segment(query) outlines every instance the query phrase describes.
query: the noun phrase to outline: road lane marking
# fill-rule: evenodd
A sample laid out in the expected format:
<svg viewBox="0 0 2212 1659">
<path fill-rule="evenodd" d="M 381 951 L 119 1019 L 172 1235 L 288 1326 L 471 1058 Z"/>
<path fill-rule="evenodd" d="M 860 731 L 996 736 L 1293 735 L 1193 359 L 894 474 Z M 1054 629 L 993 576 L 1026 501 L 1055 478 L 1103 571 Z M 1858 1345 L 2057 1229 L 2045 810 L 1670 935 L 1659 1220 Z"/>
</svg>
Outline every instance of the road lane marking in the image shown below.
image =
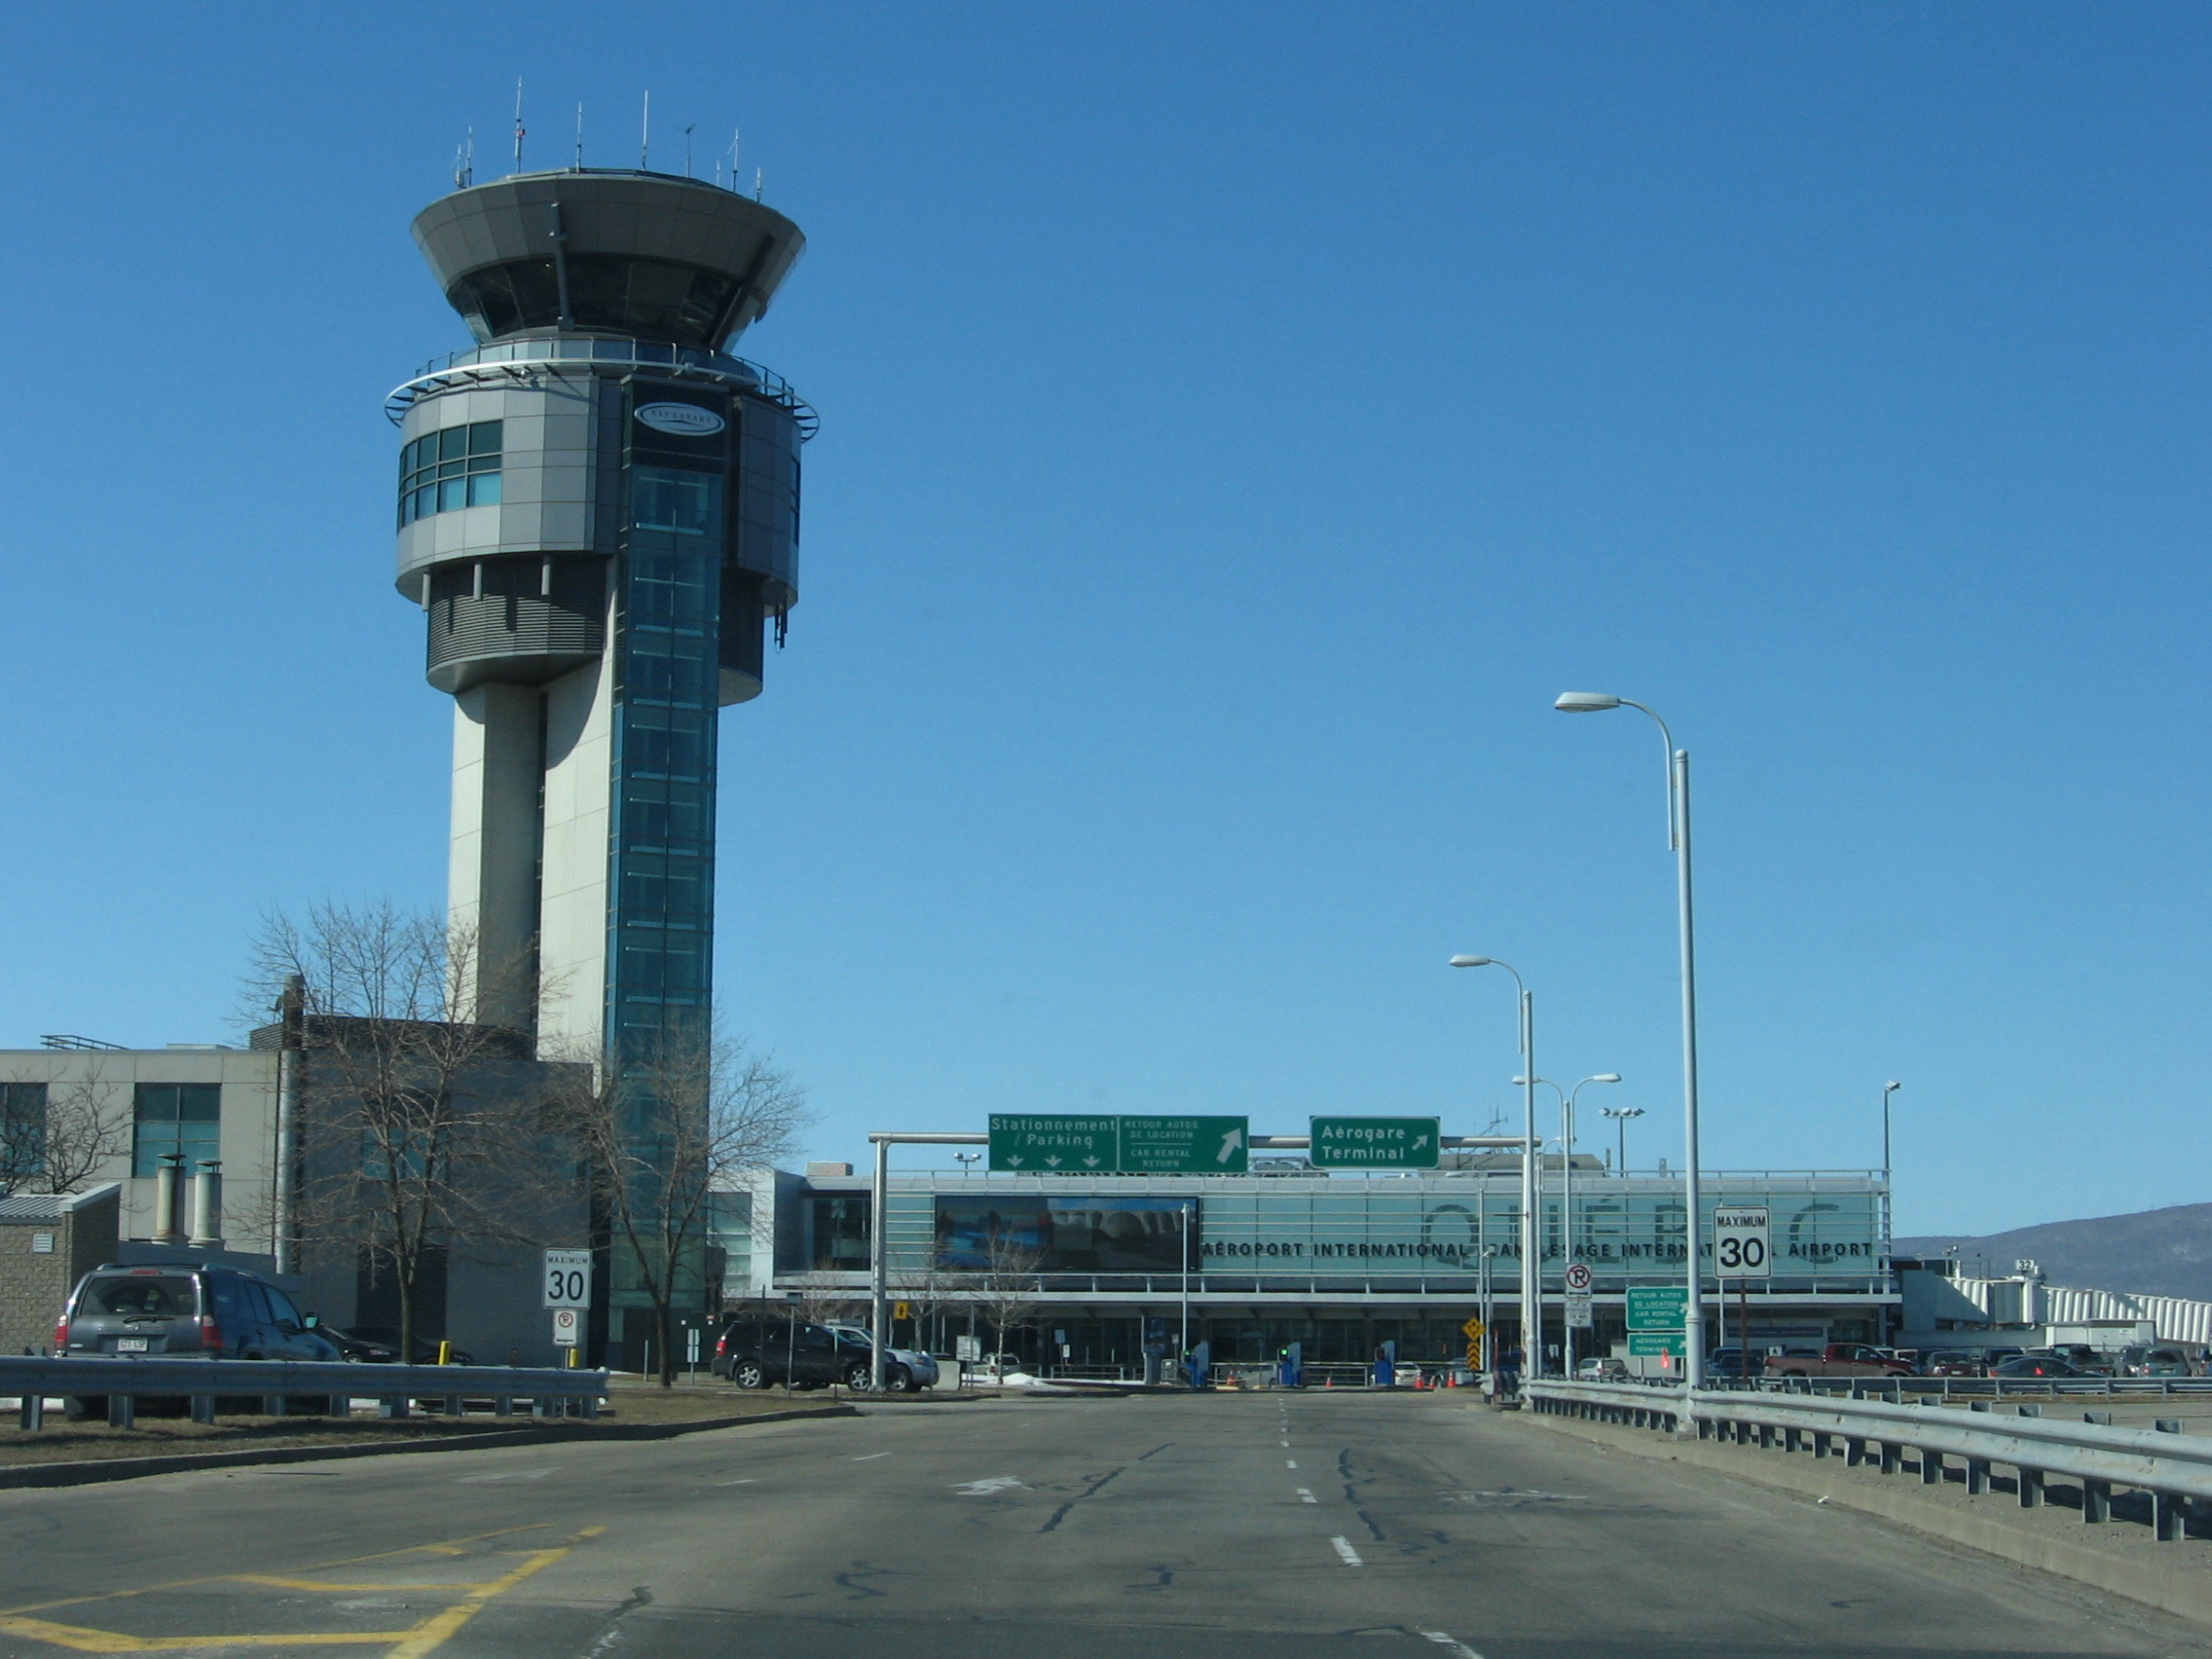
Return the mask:
<svg viewBox="0 0 2212 1659">
<path fill-rule="evenodd" d="M 527 1471 L 513 1471 L 459 1477 L 455 1484 L 485 1484 L 514 1480 L 542 1480 L 558 1470 L 558 1466 L 548 1466 Z"/>
<path fill-rule="evenodd" d="M 870 1460 L 889 1456 L 889 1452 L 880 1452 L 875 1454 L 855 1456 L 850 1460 L 861 1461 Z"/>
<path fill-rule="evenodd" d="M 1285 1467 L 1292 1469 L 1296 1469 L 1299 1465 L 1295 1459 L 1285 1459 Z"/>
<path fill-rule="evenodd" d="M 491 1601 L 571 1554 L 575 1546 L 603 1534 L 604 1527 L 580 1530 L 560 1546 L 504 1553 L 522 1558 L 516 1567 L 493 1580 L 423 1584 L 347 1584 L 266 1575 L 229 1575 L 45 1604 L 54 1606 L 157 1594 L 163 1590 L 231 1581 L 316 1591 L 438 1592 L 462 1595 L 462 1600 L 406 1629 L 379 1632 L 302 1632 L 142 1637 L 21 1616 L 27 1609 L 0 1615 L 0 1635 L 18 1636 L 73 1651 L 100 1653 L 143 1653 L 215 1647 L 293 1647 L 374 1644 L 387 1646 L 387 1659 L 426 1659 Z M 354 1565 L 414 1554 L 462 1555 L 454 1543 L 434 1543 L 358 1557 L 325 1566 Z M 467 1543 L 541 1528 L 526 1527 L 478 1536 Z"/>
<path fill-rule="evenodd" d="M 1308 1503 L 1316 1503 L 1317 1499 L 1309 1489 L 1296 1489 L 1301 1501 Z"/>
<path fill-rule="evenodd" d="M 1346 1537 L 1339 1535 L 1330 1540 L 1345 1566 L 1354 1567 L 1364 1566 L 1363 1561 Z"/>
<path fill-rule="evenodd" d="M 1427 1640 L 1447 1648 L 1458 1659 L 1482 1659 L 1481 1655 L 1458 1641 L 1447 1633 L 1433 1630 L 1419 1630 L 1419 1634 Z"/>
<path fill-rule="evenodd" d="M 994 1477 L 957 1485 L 953 1489 L 959 1495 L 988 1495 L 1010 1490 L 1028 1490 L 1024 1483 L 1014 1477 Z"/>
<path fill-rule="evenodd" d="M 748 1478 L 710 1483 L 718 1487 L 726 1487 L 747 1484 L 756 1484 L 756 1478 Z"/>
</svg>

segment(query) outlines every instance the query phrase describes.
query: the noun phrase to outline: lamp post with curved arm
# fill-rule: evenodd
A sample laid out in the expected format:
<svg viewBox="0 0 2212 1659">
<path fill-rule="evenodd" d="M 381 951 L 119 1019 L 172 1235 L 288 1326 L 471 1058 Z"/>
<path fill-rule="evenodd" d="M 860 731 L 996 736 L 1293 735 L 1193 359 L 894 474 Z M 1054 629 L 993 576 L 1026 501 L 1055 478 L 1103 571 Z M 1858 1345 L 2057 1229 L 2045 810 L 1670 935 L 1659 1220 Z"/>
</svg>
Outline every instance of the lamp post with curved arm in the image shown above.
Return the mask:
<svg viewBox="0 0 2212 1659">
<path fill-rule="evenodd" d="M 1644 713 L 1658 725 L 1665 747 L 1668 772 L 1669 846 L 1677 855 L 1684 1102 L 1685 1275 L 1687 1291 L 1684 1323 L 1684 1380 L 1693 1388 L 1703 1384 L 1704 1336 L 1698 1086 L 1689 757 L 1686 750 L 1676 747 L 1667 723 L 1653 709 L 1632 699 L 1600 693 L 1567 692 L 1555 699 L 1554 709 L 1569 713 L 1605 712 L 1627 706 Z"/>
<path fill-rule="evenodd" d="M 1512 976 L 1518 989 L 1519 1030 L 1524 1079 L 1525 1118 L 1522 1177 L 1520 1334 L 1526 1373 L 1541 1375 L 1541 1315 L 1534 1208 L 1535 1198 L 1535 1149 L 1534 1076 L 1532 1051 L 1532 1000 L 1522 977 L 1510 964 L 1486 956 L 1454 954 L 1449 965 L 1455 968 L 1499 967 Z"/>
</svg>

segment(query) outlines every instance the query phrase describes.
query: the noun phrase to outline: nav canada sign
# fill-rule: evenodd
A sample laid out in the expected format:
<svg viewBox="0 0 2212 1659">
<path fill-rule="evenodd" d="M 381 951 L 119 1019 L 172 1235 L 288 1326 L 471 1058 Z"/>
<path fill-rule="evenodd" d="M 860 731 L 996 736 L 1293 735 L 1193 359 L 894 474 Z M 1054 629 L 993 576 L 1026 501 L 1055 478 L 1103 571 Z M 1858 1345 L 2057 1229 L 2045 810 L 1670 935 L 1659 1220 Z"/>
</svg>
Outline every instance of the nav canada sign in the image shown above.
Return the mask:
<svg viewBox="0 0 2212 1659">
<path fill-rule="evenodd" d="M 1247 1118 L 1213 1116 L 1170 1117 L 1073 1117 L 1035 1115 L 993 1115 L 989 1120 L 989 1168 L 994 1172 L 1034 1173 L 1166 1174 L 1243 1173 L 1248 1171 L 1249 1133 Z"/>
<path fill-rule="evenodd" d="M 1313 1117 L 1310 1121 L 1309 1157 L 1313 1166 L 1325 1168 L 1435 1168 L 1439 1163 L 1440 1121 L 1435 1118 L 1357 1117 Z"/>
</svg>

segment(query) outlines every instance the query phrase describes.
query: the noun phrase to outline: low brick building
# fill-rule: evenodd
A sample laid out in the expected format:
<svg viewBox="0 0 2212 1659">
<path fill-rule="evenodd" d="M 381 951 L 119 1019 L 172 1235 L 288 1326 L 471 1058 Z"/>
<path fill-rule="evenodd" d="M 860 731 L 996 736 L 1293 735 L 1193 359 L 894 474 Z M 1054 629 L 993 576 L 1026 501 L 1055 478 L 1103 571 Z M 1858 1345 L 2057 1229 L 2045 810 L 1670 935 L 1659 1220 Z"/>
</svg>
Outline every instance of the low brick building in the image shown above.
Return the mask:
<svg viewBox="0 0 2212 1659">
<path fill-rule="evenodd" d="M 111 1182 L 72 1195 L 18 1195 L 0 1199 L 0 1354 L 51 1352 L 54 1328 L 69 1290 L 86 1272 L 117 1257 L 120 1240 L 122 1183 Z"/>
</svg>

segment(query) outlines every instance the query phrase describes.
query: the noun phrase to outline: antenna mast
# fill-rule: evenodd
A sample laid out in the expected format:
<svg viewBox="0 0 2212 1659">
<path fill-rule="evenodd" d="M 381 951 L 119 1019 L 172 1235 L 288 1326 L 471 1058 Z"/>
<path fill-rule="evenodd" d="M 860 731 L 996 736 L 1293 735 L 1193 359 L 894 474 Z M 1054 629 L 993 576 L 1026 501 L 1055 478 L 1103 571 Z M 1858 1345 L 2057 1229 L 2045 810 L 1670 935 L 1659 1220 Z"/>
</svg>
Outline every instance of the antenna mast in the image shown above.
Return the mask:
<svg viewBox="0 0 2212 1659">
<path fill-rule="evenodd" d="M 684 158 L 685 177 L 689 179 L 692 175 L 692 141 L 691 136 L 696 123 L 684 126 L 682 129 L 685 142 Z"/>
<path fill-rule="evenodd" d="M 573 167 L 579 171 L 583 169 L 583 129 L 584 105 L 580 100 L 576 107 Z"/>
<path fill-rule="evenodd" d="M 523 164 L 523 143 L 525 132 L 522 116 L 523 96 L 523 80 L 518 76 L 515 104 L 513 146 L 513 170 L 520 173 Z"/>
<path fill-rule="evenodd" d="M 641 130 L 641 170 L 648 170 L 650 95 L 648 89 L 644 95 L 644 109 Z"/>
</svg>

